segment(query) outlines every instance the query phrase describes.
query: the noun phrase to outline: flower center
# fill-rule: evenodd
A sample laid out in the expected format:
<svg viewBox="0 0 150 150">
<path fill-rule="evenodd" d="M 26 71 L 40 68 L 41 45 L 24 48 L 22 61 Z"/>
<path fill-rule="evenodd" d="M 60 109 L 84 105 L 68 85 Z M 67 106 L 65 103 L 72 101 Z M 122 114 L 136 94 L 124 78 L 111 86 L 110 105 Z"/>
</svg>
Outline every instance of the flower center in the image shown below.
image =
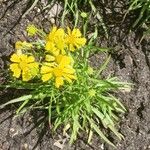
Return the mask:
<svg viewBox="0 0 150 150">
<path fill-rule="evenodd" d="M 27 67 L 27 63 L 23 61 L 22 60 L 19 64 L 20 69 L 22 70 L 26 68 Z"/>
<path fill-rule="evenodd" d="M 57 77 L 61 77 L 63 74 L 63 70 L 62 69 L 57 67 L 58 68 L 53 69 L 55 70 L 53 71 L 55 76 Z"/>
</svg>

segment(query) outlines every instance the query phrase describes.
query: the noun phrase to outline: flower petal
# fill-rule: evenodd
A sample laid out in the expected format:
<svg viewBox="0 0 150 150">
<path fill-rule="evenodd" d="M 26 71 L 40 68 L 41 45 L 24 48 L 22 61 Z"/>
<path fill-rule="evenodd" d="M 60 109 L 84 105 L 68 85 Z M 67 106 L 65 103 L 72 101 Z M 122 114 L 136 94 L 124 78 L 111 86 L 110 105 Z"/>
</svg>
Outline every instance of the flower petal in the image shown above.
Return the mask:
<svg viewBox="0 0 150 150">
<path fill-rule="evenodd" d="M 30 63 L 35 61 L 35 58 L 33 56 L 30 56 L 27 58 L 27 62 Z"/>
<path fill-rule="evenodd" d="M 45 60 L 48 61 L 54 61 L 55 59 L 55 57 L 51 55 L 46 55 L 46 56 Z"/>
<path fill-rule="evenodd" d="M 64 68 L 63 71 L 64 73 L 71 74 L 75 73 L 75 69 L 71 68 Z"/>
<path fill-rule="evenodd" d="M 76 80 L 78 78 L 74 75 L 70 74 L 64 74 L 64 76 L 63 74 L 64 78 L 68 78 Z"/>
<path fill-rule="evenodd" d="M 65 34 L 64 29 L 60 28 L 56 31 L 56 36 L 63 37 Z"/>
<path fill-rule="evenodd" d="M 15 54 L 11 55 L 10 61 L 11 60 L 13 62 L 20 62 L 20 58 L 19 55 Z"/>
<path fill-rule="evenodd" d="M 70 83 L 72 83 L 72 80 L 68 77 L 65 75 L 63 75 L 65 79 L 66 80 Z"/>
<path fill-rule="evenodd" d="M 28 81 L 32 79 L 32 76 L 30 72 L 26 70 L 23 70 L 22 75 L 22 80 L 24 81 Z"/>
<path fill-rule="evenodd" d="M 39 66 L 37 62 L 33 63 L 28 64 L 28 69 L 29 67 L 30 72 L 33 77 L 37 75 L 39 71 Z"/>
<path fill-rule="evenodd" d="M 49 51 L 55 51 L 56 49 L 55 44 L 53 42 L 49 41 L 47 41 L 45 47 L 46 50 Z"/>
<path fill-rule="evenodd" d="M 70 57 L 66 56 L 63 56 L 59 65 L 61 68 L 62 68 L 70 64 L 71 62 L 71 61 Z"/>
<path fill-rule="evenodd" d="M 52 77 L 52 73 L 46 73 L 48 74 L 43 74 L 42 77 L 42 81 L 45 82 L 51 79 Z"/>
<path fill-rule="evenodd" d="M 15 48 L 16 50 L 21 49 L 22 49 L 22 42 L 21 41 L 17 41 L 15 44 Z"/>
<path fill-rule="evenodd" d="M 68 26 L 67 29 L 68 35 L 70 35 L 71 34 L 71 30 Z"/>
<path fill-rule="evenodd" d="M 48 40 L 53 41 L 54 41 L 55 36 L 57 29 L 57 28 L 58 27 L 54 26 L 48 36 Z"/>
<path fill-rule="evenodd" d="M 44 64 L 41 68 L 41 74 L 51 73 L 53 70 L 54 69 L 48 66 L 44 66 Z"/>
<path fill-rule="evenodd" d="M 81 37 L 82 34 L 81 33 L 79 29 L 73 29 L 72 34 L 73 35 L 76 37 Z"/>
<path fill-rule="evenodd" d="M 58 89 L 62 84 L 63 86 L 64 81 L 63 83 L 63 78 L 61 77 L 57 77 L 55 80 L 55 85 Z"/>
<path fill-rule="evenodd" d="M 10 65 L 10 70 L 14 73 L 13 76 L 17 78 L 19 78 L 21 73 L 21 69 L 19 67 L 17 63 L 14 63 Z"/>
<path fill-rule="evenodd" d="M 56 61 L 59 65 L 63 57 L 63 55 L 59 54 L 61 55 L 57 55 L 56 57 Z"/>
<path fill-rule="evenodd" d="M 21 61 L 26 62 L 27 62 L 28 58 L 28 56 L 24 54 L 20 55 L 20 57 Z"/>
<path fill-rule="evenodd" d="M 76 38 L 76 43 L 82 46 L 84 46 L 86 42 L 86 39 L 84 38 L 78 38 L 77 40 Z"/>
<path fill-rule="evenodd" d="M 75 46 L 74 48 L 73 44 L 69 44 L 69 50 L 71 51 L 75 51 Z"/>
<path fill-rule="evenodd" d="M 50 33 L 52 33 L 56 32 L 57 28 L 58 27 L 54 26 L 53 27 Z"/>
</svg>

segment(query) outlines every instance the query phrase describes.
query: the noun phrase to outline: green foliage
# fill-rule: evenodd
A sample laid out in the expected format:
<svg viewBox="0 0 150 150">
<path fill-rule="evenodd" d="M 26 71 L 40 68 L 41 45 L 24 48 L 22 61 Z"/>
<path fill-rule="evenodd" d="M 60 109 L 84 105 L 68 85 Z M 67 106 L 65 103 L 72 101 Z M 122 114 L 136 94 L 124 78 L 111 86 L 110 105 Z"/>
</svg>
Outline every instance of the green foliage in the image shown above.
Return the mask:
<svg viewBox="0 0 150 150">
<path fill-rule="evenodd" d="M 71 23 L 75 27 L 80 25 L 83 26 L 84 34 L 84 36 L 87 30 L 87 27 L 90 22 L 92 18 L 93 17 L 97 19 L 98 20 L 98 24 L 95 25 L 95 30 L 94 34 L 93 32 L 94 36 L 96 31 L 97 32 L 97 27 L 102 27 L 104 31 L 106 38 L 108 38 L 108 33 L 107 28 L 103 20 L 103 16 L 104 17 L 94 4 L 93 0 L 48 0 L 48 2 L 47 6 L 44 7 L 43 10 L 49 8 L 47 7 L 51 7 L 57 2 L 63 5 L 63 11 L 60 16 L 61 18 L 60 17 L 61 26 L 65 26 L 65 22 L 68 22 L 68 19 L 71 15 L 72 17 L 70 24 Z M 38 4 L 39 0 L 32 0 L 34 1 L 29 2 L 29 6 L 22 16 L 23 19 L 27 14 L 29 14 L 32 9 Z M 84 7 L 88 8 L 86 11 L 88 12 L 84 12 Z M 84 6 L 83 8 L 81 7 Z M 82 19 L 82 23 L 81 21 Z"/>
<path fill-rule="evenodd" d="M 92 18 L 93 15 L 95 19 L 96 18 L 99 22 L 99 23 L 95 25 L 95 33 L 97 29 L 100 25 L 102 27 L 105 33 L 105 35 L 108 39 L 108 35 L 107 28 L 103 20 L 103 17 L 99 10 L 97 9 L 93 2 L 93 0 L 64 0 L 63 4 L 64 4 L 63 12 L 61 18 L 61 25 L 64 26 L 65 24 L 65 20 L 68 16 L 72 15 L 73 19 L 72 17 L 72 22 L 74 22 L 74 25 L 75 27 L 80 25 L 80 23 L 82 24 L 84 32 L 84 36 L 87 30 L 87 26 L 90 22 Z M 82 7 L 83 6 L 87 8 L 88 8 L 85 13 Z M 80 22 L 81 20 L 83 21 L 82 23 Z"/>
<path fill-rule="evenodd" d="M 120 113 L 124 113 L 126 110 L 118 98 L 114 97 L 113 93 L 119 90 L 130 90 L 130 84 L 121 82 L 116 78 L 110 76 L 105 78 L 105 79 L 101 77 L 101 74 L 106 67 L 110 59 L 110 55 L 106 60 L 100 67 L 99 70 L 92 69 L 88 62 L 90 55 L 98 51 L 104 52 L 108 50 L 104 48 L 98 48 L 90 44 L 97 38 L 98 33 L 97 26 L 95 26 L 95 30 L 90 40 L 88 45 L 84 47 L 79 51 L 72 56 L 74 60 L 74 67 L 76 71 L 77 76 L 77 80 L 70 84 L 66 84 L 62 87 L 58 89 L 49 82 L 42 83 L 37 80 L 32 81 L 28 82 L 24 82 L 20 80 L 11 80 L 5 85 L 0 85 L 2 87 L 29 90 L 29 94 L 13 99 L 6 103 L 1 105 L 0 108 L 3 108 L 8 105 L 15 103 L 20 103 L 20 107 L 16 110 L 16 114 L 24 113 L 25 112 L 36 109 L 42 109 L 47 110 L 48 116 L 48 120 L 52 127 L 54 132 L 55 132 L 58 127 L 62 126 L 64 129 L 64 133 L 66 132 L 70 133 L 70 143 L 73 143 L 77 138 L 81 131 L 85 131 L 88 135 L 89 144 L 92 138 L 93 132 L 95 132 L 106 142 L 114 147 L 116 146 L 108 139 L 104 129 L 107 129 L 111 131 L 120 139 L 124 138 L 117 130 L 115 126 L 119 119 Z M 74 27 L 78 26 L 79 18 L 82 17 L 83 23 L 83 31 L 85 36 L 87 32 L 87 25 L 89 22 L 91 15 L 96 16 L 104 30 L 107 38 L 108 37 L 107 30 L 100 13 L 96 8 L 92 0 L 84 0 L 86 1 L 78 0 L 64 0 L 64 6 L 63 13 L 61 19 L 61 23 L 63 27 L 65 24 L 65 19 L 70 12 L 74 18 Z M 89 12 L 84 12 L 78 8 L 83 3 L 91 8 Z M 133 9 L 141 8 L 140 3 L 136 0 L 137 3 L 132 2 L 129 11 Z M 38 1 L 35 0 L 32 6 L 29 11 L 35 6 Z M 137 24 L 142 17 L 139 17 L 136 24 Z M 136 3 L 139 7 L 135 7 Z M 48 2 L 54 2 L 53 0 Z"/>
<path fill-rule="evenodd" d="M 15 113 L 23 113 L 30 110 L 37 109 L 47 109 L 48 113 L 49 122 L 53 128 L 54 132 L 59 126 L 63 125 L 64 131 L 70 133 L 70 143 L 76 140 L 78 135 L 81 131 L 85 131 L 89 135 L 88 142 L 90 142 L 94 131 L 105 141 L 109 144 L 115 147 L 115 146 L 107 137 L 103 131 L 104 128 L 111 130 L 120 140 L 124 137 L 116 130 L 115 125 L 119 118 L 117 114 L 126 112 L 126 110 L 119 100 L 111 94 L 114 91 L 119 90 L 124 90 L 129 88 L 129 84 L 121 82 L 119 82 L 117 78 L 110 77 L 103 79 L 99 76 L 101 72 L 105 69 L 109 61 L 110 55 L 106 60 L 101 66 L 99 70 L 93 70 L 89 72 L 89 68 L 91 68 L 88 63 L 88 59 L 90 56 L 92 46 L 86 46 L 83 50 L 77 53 L 77 57 L 74 56 L 75 64 L 75 69 L 77 70 L 77 74 L 78 80 L 73 82 L 72 84 L 66 84 L 60 89 L 56 88 L 49 83 L 27 82 L 20 81 L 20 80 L 12 82 L 12 80 L 7 86 L 7 88 L 26 89 L 30 89 L 30 94 L 12 100 L 0 106 L 2 108 L 10 104 L 18 102 L 23 102 Z M 100 50 L 95 48 L 95 51 Z"/>
<path fill-rule="evenodd" d="M 139 10 L 140 12 L 139 16 L 138 17 L 134 23 L 133 26 L 134 27 L 143 25 L 144 23 L 148 23 L 150 20 L 150 0 L 130 0 L 130 6 L 126 14 L 130 12 L 130 11 Z"/>
</svg>

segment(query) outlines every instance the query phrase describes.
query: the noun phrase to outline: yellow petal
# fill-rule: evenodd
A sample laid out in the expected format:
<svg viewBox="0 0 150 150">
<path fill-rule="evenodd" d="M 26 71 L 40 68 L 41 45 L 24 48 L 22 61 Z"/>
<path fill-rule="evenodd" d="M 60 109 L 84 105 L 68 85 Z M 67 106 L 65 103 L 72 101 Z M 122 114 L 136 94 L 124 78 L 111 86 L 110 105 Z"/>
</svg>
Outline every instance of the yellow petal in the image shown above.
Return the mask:
<svg viewBox="0 0 150 150">
<path fill-rule="evenodd" d="M 61 77 L 57 77 L 55 81 L 55 85 L 58 89 L 62 84 L 63 86 L 64 81 L 63 83 L 63 78 Z"/>
<path fill-rule="evenodd" d="M 58 49 L 56 49 L 50 52 L 55 56 L 58 56 L 60 54 L 60 50 Z"/>
<path fill-rule="evenodd" d="M 65 34 L 64 29 L 61 28 L 57 30 L 56 35 L 56 36 L 60 36 L 63 37 Z"/>
<path fill-rule="evenodd" d="M 71 51 L 75 51 L 75 49 L 73 45 L 74 44 L 69 44 L 69 50 Z"/>
<path fill-rule="evenodd" d="M 81 33 L 79 29 L 73 29 L 72 34 L 73 35 L 76 37 L 81 37 L 82 34 Z"/>
<path fill-rule="evenodd" d="M 64 78 L 68 78 L 76 80 L 78 78 L 74 75 L 70 74 L 64 74 L 64 76 L 63 74 Z"/>
<path fill-rule="evenodd" d="M 55 59 L 55 57 L 51 55 L 46 55 L 46 56 L 45 60 L 48 61 L 54 61 Z"/>
<path fill-rule="evenodd" d="M 54 40 L 56 34 L 57 28 L 58 27 L 54 26 L 48 36 L 48 40 L 53 41 L 54 41 Z"/>
<path fill-rule="evenodd" d="M 42 77 L 42 81 L 45 82 L 51 79 L 52 77 L 52 73 L 46 73 L 48 74 L 43 74 Z"/>
<path fill-rule="evenodd" d="M 49 51 L 50 49 L 51 51 L 51 42 L 49 41 L 47 41 L 45 47 L 45 49 Z"/>
<path fill-rule="evenodd" d="M 13 62 L 20 62 L 20 58 L 19 55 L 15 54 L 11 55 L 10 61 L 11 60 Z"/>
<path fill-rule="evenodd" d="M 70 64 L 71 62 L 71 61 L 70 57 L 67 56 L 63 56 L 62 58 L 59 66 L 62 68 Z"/>
<path fill-rule="evenodd" d="M 55 41 L 56 47 L 60 50 L 64 50 L 65 46 L 65 42 L 63 38 L 59 38 L 59 36 Z"/>
<path fill-rule="evenodd" d="M 45 47 L 46 50 L 49 51 L 55 51 L 56 49 L 55 44 L 53 42 L 49 41 L 47 41 Z"/>
<path fill-rule="evenodd" d="M 53 26 L 52 31 L 49 33 L 53 33 L 56 32 L 57 28 L 56 26 Z"/>
<path fill-rule="evenodd" d="M 21 69 L 19 67 L 17 63 L 14 63 L 10 65 L 10 70 L 14 73 L 13 76 L 17 78 L 19 78 L 21 73 Z"/>
<path fill-rule="evenodd" d="M 84 38 L 78 38 L 77 40 L 76 38 L 76 43 L 82 46 L 84 46 L 86 42 L 86 39 Z"/>
<path fill-rule="evenodd" d="M 61 55 L 57 55 L 56 57 L 56 61 L 59 65 L 63 57 L 63 55 L 59 54 Z"/>
<path fill-rule="evenodd" d="M 17 41 L 15 44 L 15 48 L 16 50 L 21 49 L 22 49 L 22 42 L 21 41 Z"/>
<path fill-rule="evenodd" d="M 28 62 L 28 58 L 27 55 L 23 54 L 21 55 L 20 56 L 21 61 L 26 62 Z"/>
<path fill-rule="evenodd" d="M 30 72 L 33 77 L 37 75 L 39 71 L 39 67 L 38 63 L 34 62 L 36 63 L 32 63 L 28 64 L 28 69 L 29 67 Z"/>
<path fill-rule="evenodd" d="M 70 83 L 72 83 L 72 80 L 68 77 L 65 75 L 64 76 L 65 80 L 66 80 Z"/>
<path fill-rule="evenodd" d="M 68 35 L 70 35 L 71 34 L 71 30 L 68 26 L 67 29 Z"/>
<path fill-rule="evenodd" d="M 53 71 L 54 75 L 57 77 L 61 77 L 63 74 L 63 70 L 59 67 L 55 67 Z"/>
<path fill-rule="evenodd" d="M 16 50 L 16 54 L 19 55 L 23 54 L 22 53 L 22 51 L 23 50 L 20 49 Z"/>
<path fill-rule="evenodd" d="M 63 71 L 64 73 L 71 74 L 75 73 L 75 69 L 71 68 L 64 68 Z"/>
<path fill-rule="evenodd" d="M 35 61 L 35 58 L 33 56 L 30 56 L 27 58 L 27 62 L 30 63 Z"/>
<path fill-rule="evenodd" d="M 25 70 L 23 70 L 22 75 L 22 80 L 24 81 L 28 81 L 32 79 L 32 76 L 29 71 Z"/>
<path fill-rule="evenodd" d="M 48 66 L 42 66 L 41 69 L 41 74 L 51 73 L 53 70 L 54 69 Z"/>
</svg>

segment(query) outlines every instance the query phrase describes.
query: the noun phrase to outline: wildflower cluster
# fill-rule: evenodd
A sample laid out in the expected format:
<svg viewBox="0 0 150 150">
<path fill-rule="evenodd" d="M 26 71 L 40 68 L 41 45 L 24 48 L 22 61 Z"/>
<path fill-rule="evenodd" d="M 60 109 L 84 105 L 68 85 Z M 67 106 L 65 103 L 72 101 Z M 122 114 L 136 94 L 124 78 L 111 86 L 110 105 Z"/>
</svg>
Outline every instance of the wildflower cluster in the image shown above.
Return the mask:
<svg viewBox="0 0 150 150">
<path fill-rule="evenodd" d="M 7 85 L 0 85 L 5 87 L 9 87 L 17 89 L 28 89 L 29 94 L 25 94 L 22 96 L 9 101 L 1 105 L 0 108 L 13 103 L 22 102 L 16 113 L 22 112 L 23 113 L 30 110 L 37 109 L 47 110 L 48 114 L 47 118 L 54 132 L 62 124 L 64 128 L 64 133 L 70 133 L 70 143 L 76 140 L 80 130 L 85 131 L 88 135 L 88 141 L 90 143 L 93 132 L 95 132 L 110 145 L 115 146 L 102 131 L 101 127 L 111 130 L 120 140 L 124 137 L 119 133 L 115 127 L 115 122 L 118 121 L 117 113 L 125 112 L 125 108 L 117 98 L 113 96 L 112 91 L 121 89 L 122 90 L 128 89 L 128 84 L 123 82 L 118 81 L 118 79 L 114 77 L 101 78 L 100 74 L 104 69 L 109 61 L 110 57 L 109 55 L 106 60 L 99 70 L 95 70 L 90 66 L 88 61 L 90 56 L 91 56 L 97 51 L 102 49 L 96 47 L 91 44 L 86 44 L 87 42 L 85 37 L 83 37 L 79 29 L 75 28 L 72 30 L 68 27 L 65 29 L 54 26 L 47 35 L 42 29 L 37 28 L 33 25 L 28 25 L 27 30 L 28 36 L 34 36 L 35 42 L 17 41 L 15 45 L 15 53 L 11 55 L 9 69 L 14 78 L 10 78 Z"/>
<path fill-rule="evenodd" d="M 25 41 L 21 42 L 22 41 L 17 41 L 15 45 L 16 51 L 11 57 L 10 61 L 11 59 L 12 64 L 10 64 L 10 69 L 13 73 L 14 77 L 18 78 L 22 77 L 23 82 L 24 81 L 28 81 L 36 77 L 40 77 L 43 82 L 47 82 L 53 79 L 55 79 L 55 86 L 58 88 L 64 84 L 64 80 L 68 81 L 70 84 L 72 81 L 77 79 L 76 75 L 75 70 L 73 67 L 73 59 L 71 55 L 71 52 L 73 52 L 78 49 L 84 46 L 86 42 L 86 40 L 82 35 L 79 29 L 75 29 L 71 30 L 68 26 L 66 34 L 63 28 L 58 28 L 54 26 L 51 31 L 48 35 L 39 29 L 32 25 L 29 25 L 27 28 L 28 35 L 31 36 L 37 35 L 39 34 L 42 38 L 41 42 L 37 43 L 30 43 Z M 43 55 L 41 56 L 38 55 L 37 46 L 39 46 L 42 48 L 39 50 L 43 51 Z"/>
</svg>

